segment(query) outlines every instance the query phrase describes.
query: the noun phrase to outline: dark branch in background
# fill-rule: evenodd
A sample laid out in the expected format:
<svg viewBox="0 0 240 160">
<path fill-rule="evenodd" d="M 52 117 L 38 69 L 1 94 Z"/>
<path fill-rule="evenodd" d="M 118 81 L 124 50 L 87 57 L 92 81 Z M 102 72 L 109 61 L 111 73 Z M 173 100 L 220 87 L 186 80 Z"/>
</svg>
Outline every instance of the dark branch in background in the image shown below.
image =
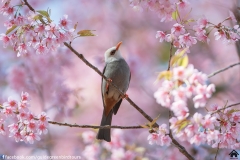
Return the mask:
<svg viewBox="0 0 240 160">
<path fill-rule="evenodd" d="M 224 110 L 231 107 L 238 105 L 240 105 L 240 102 L 237 103 L 229 105 L 226 107 L 219 109 L 215 111 L 211 112 L 211 116 L 212 115 L 222 110 Z"/>
<path fill-rule="evenodd" d="M 78 58 L 80 58 L 84 63 L 95 71 L 102 77 L 106 80 L 107 80 L 107 77 L 103 75 L 101 71 L 89 62 L 87 61 L 83 55 L 83 54 L 78 53 L 71 45 L 65 42 L 64 41 L 64 45 L 70 49 L 74 54 L 78 56 Z M 154 120 L 148 115 L 140 108 L 128 97 L 125 99 L 136 109 L 149 121 L 151 122 Z M 116 88 L 121 95 L 124 96 L 124 94 L 114 83 L 110 82 L 110 86 L 111 85 Z M 159 126 L 156 122 L 154 125 L 154 127 L 158 127 Z"/>
<path fill-rule="evenodd" d="M 111 128 L 126 129 L 140 129 L 144 127 L 140 126 L 102 126 L 86 125 L 71 124 L 67 123 L 61 123 L 53 121 L 48 121 L 48 123 L 61 126 L 73 127 L 78 128 L 87 128 L 100 129 Z"/>
<path fill-rule="evenodd" d="M 235 63 L 231 65 L 230 65 L 227 67 L 219 70 L 208 75 L 208 78 L 210 78 L 217 74 L 227 70 L 237 65 L 240 65 L 240 62 L 236 62 L 238 63 Z"/>
<path fill-rule="evenodd" d="M 28 8 L 32 11 L 35 12 L 34 8 L 29 4 L 27 0 L 23 0 L 25 5 L 29 7 Z"/>
</svg>

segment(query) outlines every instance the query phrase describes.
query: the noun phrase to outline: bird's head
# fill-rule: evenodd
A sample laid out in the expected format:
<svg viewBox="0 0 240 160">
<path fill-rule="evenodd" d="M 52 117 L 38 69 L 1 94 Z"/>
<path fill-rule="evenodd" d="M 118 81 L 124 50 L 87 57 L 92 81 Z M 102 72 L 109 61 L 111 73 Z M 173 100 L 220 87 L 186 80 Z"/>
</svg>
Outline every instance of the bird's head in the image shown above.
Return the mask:
<svg viewBox="0 0 240 160">
<path fill-rule="evenodd" d="M 116 46 L 109 48 L 105 53 L 105 61 L 106 63 L 114 61 L 121 59 L 122 59 L 121 52 L 120 54 L 119 47 L 121 46 L 122 42 L 119 42 Z"/>
</svg>

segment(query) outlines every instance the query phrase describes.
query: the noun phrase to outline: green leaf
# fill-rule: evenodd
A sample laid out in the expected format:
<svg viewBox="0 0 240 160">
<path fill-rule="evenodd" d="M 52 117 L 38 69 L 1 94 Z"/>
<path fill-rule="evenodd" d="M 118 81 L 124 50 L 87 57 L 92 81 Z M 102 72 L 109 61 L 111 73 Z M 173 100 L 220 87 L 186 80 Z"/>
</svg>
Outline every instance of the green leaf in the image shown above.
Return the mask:
<svg viewBox="0 0 240 160">
<path fill-rule="evenodd" d="M 50 17 L 48 12 L 43 10 L 38 10 L 40 11 L 35 11 L 41 14 L 42 16 L 50 18 L 48 17 Z"/>
<path fill-rule="evenodd" d="M 184 57 L 180 58 L 177 62 L 178 66 L 180 66 L 187 67 L 188 65 L 189 59 L 188 61 L 188 57 L 186 54 Z"/>
<path fill-rule="evenodd" d="M 18 27 L 17 25 L 14 25 L 6 31 L 6 36 L 8 34 Z"/>
<path fill-rule="evenodd" d="M 170 80 L 172 77 L 172 71 L 164 71 L 160 72 L 158 76 L 156 81 L 155 82 L 155 83 L 160 80 L 164 78 L 167 80 Z"/>
<path fill-rule="evenodd" d="M 172 18 L 175 20 L 177 20 L 178 16 L 179 17 L 177 9 L 176 11 L 172 12 Z"/>
<path fill-rule="evenodd" d="M 97 36 L 91 32 L 96 30 L 82 30 L 77 33 L 79 36 Z"/>
<path fill-rule="evenodd" d="M 180 66 L 184 66 L 185 68 L 188 64 L 188 59 L 187 55 L 184 55 L 188 49 L 186 48 L 184 49 L 179 53 L 173 56 L 171 60 L 170 65 L 173 66 L 174 64 L 178 64 Z"/>
</svg>

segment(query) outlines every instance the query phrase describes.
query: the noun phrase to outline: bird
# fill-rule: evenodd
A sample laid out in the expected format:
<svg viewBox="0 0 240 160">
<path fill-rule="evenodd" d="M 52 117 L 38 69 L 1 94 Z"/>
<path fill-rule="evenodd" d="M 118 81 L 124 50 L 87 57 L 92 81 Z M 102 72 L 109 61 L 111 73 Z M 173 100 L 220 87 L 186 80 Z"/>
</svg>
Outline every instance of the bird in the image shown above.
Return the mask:
<svg viewBox="0 0 240 160">
<path fill-rule="evenodd" d="M 128 89 L 131 77 L 131 74 L 130 69 L 127 63 L 120 53 L 119 49 L 122 43 L 123 42 L 119 42 L 116 46 L 109 48 L 105 53 L 105 66 L 103 70 L 103 75 L 107 77 L 107 81 L 103 78 L 102 77 L 101 89 L 103 105 L 104 107 L 102 115 L 101 124 L 99 125 L 103 126 L 107 125 L 111 126 L 112 118 L 112 114 L 116 115 L 120 106 L 122 102 L 122 99 L 128 97 L 126 93 L 127 89 Z M 111 128 L 103 129 L 100 128 L 99 130 L 96 138 L 100 140 L 104 140 L 108 142 L 111 142 Z M 124 93 L 124 96 L 121 95 L 117 89 L 109 84 L 110 82 L 114 83 L 118 88 L 120 90 Z"/>
</svg>

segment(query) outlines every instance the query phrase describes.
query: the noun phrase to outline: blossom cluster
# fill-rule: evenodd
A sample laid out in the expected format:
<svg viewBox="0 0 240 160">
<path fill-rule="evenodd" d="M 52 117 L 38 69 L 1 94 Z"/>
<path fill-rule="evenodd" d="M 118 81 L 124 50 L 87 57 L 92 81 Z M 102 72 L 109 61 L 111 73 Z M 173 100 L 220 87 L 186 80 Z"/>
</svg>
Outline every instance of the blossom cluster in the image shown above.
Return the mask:
<svg viewBox="0 0 240 160">
<path fill-rule="evenodd" d="M 158 131 L 150 134 L 147 139 L 149 140 L 149 144 L 152 145 L 155 143 L 158 145 L 163 146 L 169 146 L 171 142 L 171 140 L 169 136 L 167 135 L 169 132 L 167 128 L 167 125 L 166 124 L 162 124 L 161 127 L 160 125 Z"/>
<path fill-rule="evenodd" d="M 11 118 L 12 124 L 8 125 L 9 131 L 9 137 L 13 137 L 14 138 L 16 142 L 23 141 L 27 143 L 33 144 L 35 140 L 40 140 L 40 135 L 43 134 L 47 134 L 48 118 L 45 112 L 43 112 L 37 116 L 34 116 L 32 112 L 29 109 L 29 94 L 26 92 L 22 92 L 20 101 L 17 101 L 9 97 L 7 102 L 4 102 L 1 108 L 0 113 L 0 134 L 5 135 L 6 133 L 6 119 L 5 121 L 6 117 L 8 121 L 9 122 Z"/>
<path fill-rule="evenodd" d="M 179 23 L 175 23 L 171 29 L 171 33 L 167 34 L 166 32 L 161 31 L 157 31 L 156 38 L 159 38 L 159 41 L 162 42 L 164 41 L 172 43 L 175 48 L 180 49 L 176 51 L 179 52 L 179 50 L 185 49 L 185 48 L 189 49 L 192 45 L 197 43 L 197 40 L 202 42 L 209 43 L 210 41 L 209 37 L 208 37 L 212 29 L 212 28 L 216 28 L 218 30 L 214 33 L 215 39 L 216 40 L 221 40 L 225 43 L 231 43 L 239 40 L 240 36 L 240 32 L 239 25 L 236 25 L 232 28 L 223 25 L 223 22 L 227 20 L 232 20 L 233 22 L 237 22 L 236 19 L 231 11 L 229 11 L 229 17 L 228 17 L 222 22 L 217 25 L 212 24 L 209 20 L 205 17 L 204 16 L 196 20 L 197 24 L 192 27 L 195 36 L 191 36 L 190 32 L 185 28 L 184 23 L 185 22 Z M 208 33 L 207 30 L 211 30 Z"/>
<path fill-rule="evenodd" d="M 126 140 L 124 137 L 123 131 L 118 129 L 113 129 L 111 135 L 111 142 L 106 142 L 96 141 L 96 133 L 92 131 L 86 131 L 82 133 L 82 135 L 83 141 L 86 145 L 82 153 L 83 157 L 88 160 L 98 159 L 98 157 L 106 157 L 103 159 L 120 160 L 132 160 L 136 159 L 136 157 L 142 157 L 144 153 L 144 149 L 140 147 L 131 147 L 128 141 L 128 144 Z M 112 154 L 107 154 L 108 152 Z"/>
<path fill-rule="evenodd" d="M 189 5 L 189 4 L 188 0 L 130 0 L 130 3 L 134 10 L 141 11 L 145 8 L 150 10 L 156 13 L 157 13 L 158 17 L 159 17 L 161 22 L 173 21 L 172 15 L 172 13 L 177 11 L 177 9 L 182 10 L 186 9 Z"/>
<path fill-rule="evenodd" d="M 173 131 L 178 139 L 182 141 L 188 141 L 192 144 L 200 145 L 201 144 L 206 144 L 210 145 L 214 148 L 239 148 L 240 146 L 239 140 L 240 136 L 240 124 L 239 126 L 240 118 L 240 114 L 237 110 L 228 108 L 224 110 L 224 107 L 220 107 L 214 104 L 209 110 L 208 114 L 204 116 L 199 113 L 195 113 L 190 120 L 185 120 L 179 121 L 176 117 L 170 118 L 171 125 L 170 127 Z"/>
<path fill-rule="evenodd" d="M 60 20 L 58 24 L 54 23 L 50 18 L 50 11 L 31 11 L 25 16 L 22 15 L 19 10 L 22 5 L 12 6 L 10 4 L 11 0 L 7 0 L 4 4 L 0 9 L 0 13 L 6 16 L 8 16 L 8 20 L 4 24 L 7 30 L 6 34 L 2 33 L 0 36 L 0 40 L 3 40 L 3 47 L 13 46 L 15 52 L 17 52 L 17 56 L 21 56 L 23 54 L 28 54 L 32 52 L 32 51 L 38 54 L 42 54 L 51 52 L 56 51 L 57 48 L 65 41 L 71 40 L 73 37 L 74 28 L 70 28 L 71 21 L 69 20 L 67 15 L 64 15 Z"/>
<path fill-rule="evenodd" d="M 192 66 L 194 65 L 189 65 L 185 68 L 182 66 L 175 67 L 169 72 L 172 74 L 171 79 L 163 81 L 160 87 L 154 94 L 154 96 L 159 104 L 170 109 L 179 120 L 181 120 L 189 116 L 189 109 L 187 106 L 187 100 L 191 98 L 193 100 L 195 108 L 204 107 L 208 98 L 210 98 L 212 94 L 215 90 L 215 85 L 213 84 L 207 84 L 207 75 L 199 71 Z"/>
</svg>

